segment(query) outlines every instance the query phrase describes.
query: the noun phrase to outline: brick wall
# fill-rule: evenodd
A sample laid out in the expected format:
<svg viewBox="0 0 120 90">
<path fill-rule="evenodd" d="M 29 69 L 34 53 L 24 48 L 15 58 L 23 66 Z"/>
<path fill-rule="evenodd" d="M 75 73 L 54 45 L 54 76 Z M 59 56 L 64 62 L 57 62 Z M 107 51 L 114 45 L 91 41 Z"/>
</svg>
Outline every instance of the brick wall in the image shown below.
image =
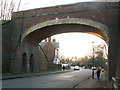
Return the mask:
<svg viewBox="0 0 120 90">
<path fill-rule="evenodd" d="M 14 59 L 12 60 L 11 71 L 13 73 L 24 73 L 25 72 L 23 66 L 23 54 L 26 53 L 26 63 L 28 64 L 30 61 L 30 56 L 33 55 L 33 60 L 34 64 L 33 62 L 34 66 L 33 64 L 34 68 L 34 72 L 39 72 L 44 71 L 48 69 L 47 66 L 48 61 L 47 60 L 42 50 L 41 51 L 41 47 L 37 44 L 32 42 L 26 41 L 25 41 L 19 45 L 16 50 Z"/>
<path fill-rule="evenodd" d="M 43 49 L 45 53 L 48 58 L 54 58 L 55 56 L 55 47 L 52 47 L 54 46 L 50 43 L 52 42 L 47 42 L 47 43 L 43 48 Z"/>
</svg>

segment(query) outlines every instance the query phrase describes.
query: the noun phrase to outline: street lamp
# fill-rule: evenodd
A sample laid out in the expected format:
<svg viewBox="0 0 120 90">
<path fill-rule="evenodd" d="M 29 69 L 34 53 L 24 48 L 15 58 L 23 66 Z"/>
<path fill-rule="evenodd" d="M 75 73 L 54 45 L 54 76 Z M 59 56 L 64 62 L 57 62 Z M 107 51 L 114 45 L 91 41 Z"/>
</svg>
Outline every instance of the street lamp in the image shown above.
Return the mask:
<svg viewBox="0 0 120 90">
<path fill-rule="evenodd" d="M 93 46 L 93 50 L 92 54 L 93 58 L 93 63 L 92 74 L 92 79 L 94 79 L 94 58 L 95 54 L 94 49 L 94 42 L 92 42 Z"/>
</svg>

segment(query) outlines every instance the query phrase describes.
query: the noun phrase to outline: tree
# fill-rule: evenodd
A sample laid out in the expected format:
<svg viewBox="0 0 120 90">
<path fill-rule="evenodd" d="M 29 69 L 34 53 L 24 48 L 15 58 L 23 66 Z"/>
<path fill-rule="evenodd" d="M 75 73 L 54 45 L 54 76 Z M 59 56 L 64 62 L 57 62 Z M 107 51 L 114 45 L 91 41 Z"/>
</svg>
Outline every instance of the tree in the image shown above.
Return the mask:
<svg viewBox="0 0 120 90">
<path fill-rule="evenodd" d="M 0 16 L 0 20 L 10 20 L 11 18 L 12 13 L 15 11 L 19 11 L 20 6 L 21 4 L 21 0 L 17 1 L 19 0 L 1 0 L 0 7 L 1 5 L 0 10 L 1 8 L 0 12 L 1 10 L 0 14 L 1 12 Z"/>
<path fill-rule="evenodd" d="M 94 65 L 97 66 L 101 66 L 106 67 L 106 63 L 107 59 L 105 59 L 104 54 L 104 50 L 105 52 L 104 48 L 105 50 L 104 45 L 99 45 L 95 47 L 95 53 L 96 57 L 94 59 Z"/>
<path fill-rule="evenodd" d="M 65 56 L 63 55 L 62 54 L 59 58 L 61 59 L 59 60 L 65 60 Z"/>
<path fill-rule="evenodd" d="M 96 66 L 102 66 L 106 68 L 106 62 L 107 60 L 104 56 L 104 48 L 105 50 L 104 45 L 99 45 L 95 47 L 94 46 L 95 51 L 94 64 Z M 84 66 L 84 65 L 88 67 L 89 68 L 91 68 L 93 65 L 93 57 L 90 57 L 87 56 L 83 57 L 80 61 L 80 66 Z"/>
</svg>

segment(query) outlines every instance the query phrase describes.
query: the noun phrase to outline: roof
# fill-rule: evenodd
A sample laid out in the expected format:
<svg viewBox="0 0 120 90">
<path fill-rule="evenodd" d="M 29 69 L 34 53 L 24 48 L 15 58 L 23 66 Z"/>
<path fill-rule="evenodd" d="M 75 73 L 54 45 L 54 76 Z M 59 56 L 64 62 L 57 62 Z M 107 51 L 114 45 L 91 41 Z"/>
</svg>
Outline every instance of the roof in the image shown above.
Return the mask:
<svg viewBox="0 0 120 90">
<path fill-rule="evenodd" d="M 46 42 L 41 42 L 40 45 L 42 48 L 48 43 Z"/>
<path fill-rule="evenodd" d="M 52 44 L 55 48 L 59 48 L 59 42 L 51 42 Z"/>
<path fill-rule="evenodd" d="M 52 47 L 59 48 L 59 42 L 52 42 L 50 43 L 54 46 Z M 46 42 L 41 42 L 40 45 L 42 48 L 48 43 Z"/>
</svg>

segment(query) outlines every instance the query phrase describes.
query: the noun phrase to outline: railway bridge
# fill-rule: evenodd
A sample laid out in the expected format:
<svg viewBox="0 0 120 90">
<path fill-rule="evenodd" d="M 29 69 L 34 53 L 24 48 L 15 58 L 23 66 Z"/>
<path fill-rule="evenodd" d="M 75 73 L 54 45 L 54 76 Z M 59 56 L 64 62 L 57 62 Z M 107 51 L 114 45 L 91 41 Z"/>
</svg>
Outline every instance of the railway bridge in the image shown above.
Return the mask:
<svg viewBox="0 0 120 90">
<path fill-rule="evenodd" d="M 44 39 L 50 36 L 57 34 L 69 32 L 82 32 L 92 34 L 97 36 L 101 38 L 108 44 L 109 49 L 108 60 L 109 76 L 110 80 L 112 76 L 120 76 L 120 32 L 118 28 L 119 17 L 118 12 L 119 8 L 120 8 L 117 2 L 81 2 L 83 3 L 78 3 L 65 5 L 53 6 L 54 7 L 39 8 L 30 10 L 15 12 L 12 16 L 12 20 L 2 25 L 3 33 L 2 31 L 3 47 L 3 54 L 2 58 L 3 62 L 3 71 L 7 70 L 14 73 L 20 73 L 24 71 L 23 65 L 24 61 L 29 62 L 29 60 L 34 59 L 34 63 L 32 63 L 34 67 L 34 71 L 37 72 L 47 69 L 47 61 L 45 57 L 44 53 L 39 45 L 40 42 Z"/>
</svg>

